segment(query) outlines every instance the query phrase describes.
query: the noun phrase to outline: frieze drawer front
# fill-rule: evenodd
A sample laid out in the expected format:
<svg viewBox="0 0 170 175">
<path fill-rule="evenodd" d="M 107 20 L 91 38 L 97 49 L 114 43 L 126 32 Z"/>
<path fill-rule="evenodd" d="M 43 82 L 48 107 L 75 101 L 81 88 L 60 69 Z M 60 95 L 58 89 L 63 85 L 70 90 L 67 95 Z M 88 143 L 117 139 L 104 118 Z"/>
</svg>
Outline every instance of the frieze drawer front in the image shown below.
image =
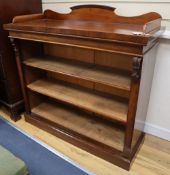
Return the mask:
<svg viewBox="0 0 170 175">
<path fill-rule="evenodd" d="M 114 8 L 105 6 L 95 5 L 72 6 L 70 14 L 63 14 L 49 10 L 41 14 L 28 15 L 15 17 L 12 23 L 3 26 L 9 33 L 11 44 L 14 50 L 24 97 L 26 109 L 25 116 L 26 121 L 43 129 L 91 153 L 129 171 L 132 161 L 139 147 L 142 143 L 144 136 L 143 130 L 147 111 L 148 98 L 150 94 L 150 90 L 154 69 L 155 59 L 153 56 L 158 44 L 158 37 L 161 32 L 160 24 L 161 22 L 161 16 L 153 12 L 134 17 L 125 17 L 117 15 Z"/>
</svg>

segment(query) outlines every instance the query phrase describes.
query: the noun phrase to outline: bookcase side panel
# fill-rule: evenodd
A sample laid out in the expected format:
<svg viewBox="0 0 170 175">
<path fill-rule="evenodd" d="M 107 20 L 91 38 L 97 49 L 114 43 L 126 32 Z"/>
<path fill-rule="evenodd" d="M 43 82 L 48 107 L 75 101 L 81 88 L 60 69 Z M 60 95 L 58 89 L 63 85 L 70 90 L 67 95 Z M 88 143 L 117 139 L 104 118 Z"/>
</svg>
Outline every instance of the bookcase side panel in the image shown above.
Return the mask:
<svg viewBox="0 0 170 175">
<path fill-rule="evenodd" d="M 147 115 L 148 106 L 149 102 L 151 89 L 152 85 L 153 73 L 154 75 L 155 60 L 156 52 L 158 44 L 155 45 L 155 46 L 144 55 L 143 60 L 141 76 L 141 80 L 140 84 L 138 101 L 137 106 L 136 116 L 135 120 L 133 136 L 132 141 L 132 148 L 134 148 L 137 143 L 139 139 L 142 135 L 144 131 L 146 117 Z"/>
</svg>

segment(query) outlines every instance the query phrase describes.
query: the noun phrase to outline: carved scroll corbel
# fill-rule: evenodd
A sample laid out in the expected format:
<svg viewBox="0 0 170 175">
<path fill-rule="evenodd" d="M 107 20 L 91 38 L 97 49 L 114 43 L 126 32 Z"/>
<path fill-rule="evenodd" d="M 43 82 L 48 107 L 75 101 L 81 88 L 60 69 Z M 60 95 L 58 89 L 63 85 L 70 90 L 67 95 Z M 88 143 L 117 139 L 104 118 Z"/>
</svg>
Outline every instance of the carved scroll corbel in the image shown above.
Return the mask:
<svg viewBox="0 0 170 175">
<path fill-rule="evenodd" d="M 142 61 L 143 61 L 142 57 L 134 57 L 133 60 L 133 65 L 132 78 L 135 80 L 139 80 L 141 77 Z"/>
</svg>

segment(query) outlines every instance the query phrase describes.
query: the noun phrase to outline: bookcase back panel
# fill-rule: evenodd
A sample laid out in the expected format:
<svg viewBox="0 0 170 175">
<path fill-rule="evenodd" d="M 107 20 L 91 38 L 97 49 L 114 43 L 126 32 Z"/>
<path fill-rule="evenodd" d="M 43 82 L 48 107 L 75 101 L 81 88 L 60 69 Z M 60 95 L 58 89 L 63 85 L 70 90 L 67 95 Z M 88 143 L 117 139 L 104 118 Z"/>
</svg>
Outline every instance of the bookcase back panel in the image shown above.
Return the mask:
<svg viewBox="0 0 170 175">
<path fill-rule="evenodd" d="M 27 85 L 33 82 L 46 76 L 46 72 L 42 70 L 34 69 L 29 67 L 25 67 L 24 71 L 23 69 L 24 73 L 24 76 L 26 85 Z"/>
<path fill-rule="evenodd" d="M 113 68 L 125 70 L 130 71 L 132 71 L 132 59 L 133 57 L 131 56 L 120 54 L 105 52 L 99 51 L 95 51 L 95 63 L 99 65 L 108 66 Z"/>
<path fill-rule="evenodd" d="M 47 75 L 47 77 L 52 78 L 59 80 L 60 80 L 71 83 L 77 85 L 81 86 L 86 88 L 93 89 L 94 85 L 94 83 L 89 81 L 85 81 L 81 79 L 77 78 L 72 78 L 74 77 L 67 76 L 60 74 L 48 72 Z"/>
<path fill-rule="evenodd" d="M 99 65 L 104 66 L 130 71 L 132 71 L 132 58 L 134 57 L 130 56 L 121 54 L 105 52 L 103 51 L 96 51 L 89 49 L 85 49 L 74 47 L 61 45 L 49 44 L 44 44 L 44 52 L 47 56 L 48 55 L 65 58 L 77 60 L 85 62 Z"/>
<path fill-rule="evenodd" d="M 111 86 L 104 86 L 100 84 L 96 83 L 94 83 L 94 89 L 98 91 L 104 92 L 110 94 L 115 95 L 125 98 L 127 98 L 128 100 L 130 92 L 126 92 L 120 91 L 121 90 Z"/>
<path fill-rule="evenodd" d="M 49 72 L 47 73 L 47 77 L 52 78 L 59 80 L 60 80 L 71 83 L 77 85 L 90 89 L 101 92 L 111 95 L 114 95 L 119 96 L 124 98 L 128 98 L 129 96 L 129 92 L 125 92 L 112 86 L 109 86 L 98 83 L 93 82 L 86 80 L 81 79 L 79 78 L 68 76 L 61 74 Z"/>
<path fill-rule="evenodd" d="M 48 97 L 43 96 L 39 94 L 34 93 L 30 91 L 28 91 L 29 102 L 31 110 L 39 105 L 44 101 L 48 100 Z"/>
<path fill-rule="evenodd" d="M 43 48 L 43 44 L 39 42 L 30 41 L 26 40 L 19 40 L 19 45 L 20 43 L 19 48 L 21 53 L 22 59 L 22 60 L 26 60 L 34 56 L 38 57 L 43 55 L 44 53 Z"/>
<path fill-rule="evenodd" d="M 57 56 L 55 57 L 60 57 L 64 58 L 77 60 L 85 62 L 92 63 L 94 62 L 94 51 L 92 50 L 79 48 L 75 47 L 59 45 L 51 44 L 44 44 L 44 51 L 46 55 Z"/>
</svg>

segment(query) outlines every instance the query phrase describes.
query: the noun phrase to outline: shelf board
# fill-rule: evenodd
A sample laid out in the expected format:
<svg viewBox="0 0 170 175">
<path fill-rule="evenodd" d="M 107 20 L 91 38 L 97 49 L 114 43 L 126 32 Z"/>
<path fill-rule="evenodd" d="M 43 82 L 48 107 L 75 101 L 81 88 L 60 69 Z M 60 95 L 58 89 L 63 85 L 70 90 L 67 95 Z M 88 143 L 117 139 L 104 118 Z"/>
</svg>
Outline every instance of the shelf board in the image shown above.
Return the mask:
<svg viewBox="0 0 170 175">
<path fill-rule="evenodd" d="M 121 151 L 123 150 L 124 140 L 124 130 L 105 123 L 100 121 L 101 120 L 95 120 L 95 118 L 89 116 L 89 114 L 83 113 L 73 109 L 64 107 L 51 103 L 43 103 L 38 106 L 32 109 L 32 113 L 37 115 L 49 121 L 50 121 L 79 134 L 87 137 L 101 143 L 114 148 Z"/>
<path fill-rule="evenodd" d="M 105 96 L 98 93 L 92 90 L 73 85 L 69 83 L 62 82 L 55 80 L 47 78 L 46 78 L 35 81 L 27 86 L 30 90 L 40 93 L 47 96 L 70 104 L 89 111 L 100 115 L 103 117 L 113 121 L 117 121 L 121 123 L 126 124 L 127 118 L 127 111 L 128 105 L 126 100 L 119 99 L 115 97 L 111 96 Z"/>
<path fill-rule="evenodd" d="M 111 86 L 123 92 L 124 96 L 128 96 L 130 92 L 130 75 L 120 70 L 119 71 L 112 68 L 107 68 L 102 66 L 98 66 L 93 64 L 84 63 L 79 61 L 61 58 L 45 57 L 43 58 L 31 58 L 25 61 L 24 60 L 24 64 L 28 66 L 45 70 L 53 72 L 67 75 L 76 77 L 90 81 L 103 84 L 109 86 Z"/>
</svg>

